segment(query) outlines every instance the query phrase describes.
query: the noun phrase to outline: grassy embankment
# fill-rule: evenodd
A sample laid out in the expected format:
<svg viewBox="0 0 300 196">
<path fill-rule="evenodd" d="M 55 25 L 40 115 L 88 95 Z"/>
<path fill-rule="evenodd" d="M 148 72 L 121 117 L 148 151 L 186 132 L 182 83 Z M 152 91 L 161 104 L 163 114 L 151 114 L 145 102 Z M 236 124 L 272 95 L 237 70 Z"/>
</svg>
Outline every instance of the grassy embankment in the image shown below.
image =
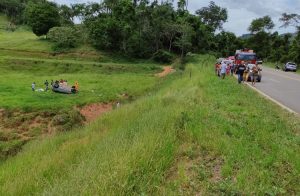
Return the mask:
<svg viewBox="0 0 300 196">
<path fill-rule="evenodd" d="M 21 28 L 14 32 L 0 31 L 0 91 L 1 95 L 0 100 L 0 108 L 37 109 L 46 109 L 69 108 L 75 105 L 82 105 L 95 102 L 106 102 L 118 99 L 120 94 L 126 93 L 131 96 L 137 96 L 142 94 L 146 90 L 151 88 L 157 83 L 158 79 L 154 77 L 154 73 L 161 71 L 160 65 L 154 63 L 150 61 L 131 61 L 114 57 L 100 53 L 86 46 L 69 52 L 64 54 L 56 54 L 51 51 L 49 42 L 38 38 L 28 31 Z M 37 88 L 44 88 L 44 82 L 46 79 L 50 82 L 52 80 L 66 79 L 71 84 L 78 80 L 80 87 L 80 93 L 75 96 L 68 96 L 56 94 L 51 92 L 45 93 L 31 92 L 31 82 L 37 82 Z"/>
<path fill-rule="evenodd" d="M 186 72 L 181 76 L 177 74 L 170 76 L 159 91 L 113 111 L 85 128 L 73 132 L 63 133 L 54 137 L 33 141 L 27 144 L 21 153 L 14 157 L 10 158 L 0 165 L 0 194 L 22 195 L 27 194 L 97 194 L 106 195 L 135 194 L 194 194 L 198 193 L 207 194 L 266 194 L 273 195 L 280 194 L 295 195 L 299 193 L 300 173 L 300 119 L 288 113 L 251 91 L 245 85 L 238 85 L 234 79 L 221 80 L 213 75 L 212 67 L 214 59 L 208 56 L 196 56 L 187 66 Z M 192 73 L 192 79 L 188 76 Z"/>
<path fill-rule="evenodd" d="M 61 130 L 65 131 L 69 130 L 73 127 L 81 124 L 83 119 L 74 108 L 74 106 L 82 106 L 91 103 L 122 101 L 126 99 L 133 99 L 144 94 L 159 85 L 161 80 L 153 75 L 161 70 L 161 66 L 151 61 L 134 60 L 130 60 L 97 51 L 88 46 L 82 46 L 65 53 L 60 54 L 54 53 L 51 49 L 51 43 L 44 39 L 37 37 L 25 27 L 20 27 L 14 32 L 6 31 L 7 20 L 2 16 L 0 16 L 0 159 L 16 153 L 25 142 L 42 134 L 53 133 L 53 130 Z M 52 78 L 54 80 L 66 79 L 71 86 L 75 81 L 79 81 L 80 91 L 77 95 L 70 95 L 58 94 L 51 91 L 45 92 L 31 92 L 31 82 L 37 82 L 37 88 L 45 88 L 44 83 L 46 79 L 50 82 Z"/>
</svg>

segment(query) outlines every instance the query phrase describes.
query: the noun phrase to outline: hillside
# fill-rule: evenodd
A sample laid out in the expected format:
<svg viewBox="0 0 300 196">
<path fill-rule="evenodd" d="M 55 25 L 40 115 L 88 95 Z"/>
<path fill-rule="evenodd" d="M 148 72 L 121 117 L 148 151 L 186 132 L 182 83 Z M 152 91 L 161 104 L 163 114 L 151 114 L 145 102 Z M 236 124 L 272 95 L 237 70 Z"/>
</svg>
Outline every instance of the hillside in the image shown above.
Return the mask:
<svg viewBox="0 0 300 196">
<path fill-rule="evenodd" d="M 0 193 L 13 195 L 36 194 L 56 194 L 61 195 L 82 194 L 95 195 L 160 194 L 173 195 L 182 194 L 186 195 L 205 194 L 227 195 L 236 194 L 267 194 L 274 195 L 281 194 L 294 195 L 299 193 L 300 167 L 299 135 L 300 122 L 299 118 L 287 113 L 242 85 L 236 85 L 235 79 L 221 80 L 214 76 L 212 68 L 214 58 L 207 56 L 197 56 L 190 60 L 184 73 L 170 76 L 157 92 L 146 95 L 135 102 L 124 106 L 105 115 L 100 119 L 84 128 L 28 143 L 20 154 L 9 159 L 0 165 Z M 255 106 L 248 105 L 255 100 Z"/>
<path fill-rule="evenodd" d="M 52 52 L 51 43 L 47 40 L 37 37 L 24 26 L 20 26 L 16 31 L 12 32 L 4 29 L 0 29 L 0 145 L 0 160 L 16 154 L 26 142 L 30 141 L 42 136 L 52 135 L 61 131 L 69 131 L 76 127 L 81 126 L 89 120 L 91 115 L 96 115 L 93 119 L 102 113 L 102 107 L 112 110 L 118 102 L 125 104 L 133 101 L 139 97 L 157 88 L 164 80 L 155 75 L 162 71 L 162 65 L 149 60 L 132 60 L 113 54 L 98 51 L 87 45 L 83 45 L 79 47 L 63 53 Z M 45 88 L 44 83 L 47 79 L 49 83 L 61 79 L 67 80 L 70 87 L 77 81 L 79 84 L 79 93 L 72 95 L 57 94 L 51 91 L 44 92 Z M 4 27 L 7 23 L 6 17 L 0 16 L 0 24 Z M 31 83 L 36 82 L 36 91 L 31 91 Z M 85 114 L 87 109 L 92 114 Z"/>
</svg>

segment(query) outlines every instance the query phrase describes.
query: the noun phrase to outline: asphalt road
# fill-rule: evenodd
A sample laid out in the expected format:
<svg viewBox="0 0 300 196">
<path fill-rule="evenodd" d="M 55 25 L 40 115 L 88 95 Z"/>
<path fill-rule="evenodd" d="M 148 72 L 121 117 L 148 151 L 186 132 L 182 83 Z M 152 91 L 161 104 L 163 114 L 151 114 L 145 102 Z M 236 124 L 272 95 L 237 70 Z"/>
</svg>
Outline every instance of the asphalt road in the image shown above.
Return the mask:
<svg viewBox="0 0 300 196">
<path fill-rule="evenodd" d="M 274 67 L 273 69 L 268 67 L 262 67 L 263 71 L 262 72 L 262 79 L 261 83 L 256 83 L 256 84 L 255 88 L 272 98 L 278 102 L 294 111 L 299 114 L 300 114 L 300 75 L 292 72 L 285 72 L 281 70 L 276 70 Z"/>
</svg>

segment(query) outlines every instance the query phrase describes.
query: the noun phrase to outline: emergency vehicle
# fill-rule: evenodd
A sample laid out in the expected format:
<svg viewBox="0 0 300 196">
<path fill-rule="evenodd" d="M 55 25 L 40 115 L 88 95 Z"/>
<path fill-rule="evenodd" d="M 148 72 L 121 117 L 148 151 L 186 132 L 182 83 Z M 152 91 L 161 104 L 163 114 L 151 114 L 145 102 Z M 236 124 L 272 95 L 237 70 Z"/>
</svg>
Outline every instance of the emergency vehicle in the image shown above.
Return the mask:
<svg viewBox="0 0 300 196">
<path fill-rule="evenodd" d="M 248 49 L 244 49 L 240 50 L 236 50 L 234 64 L 236 65 L 240 65 L 242 62 L 252 64 L 256 64 L 257 62 L 257 58 L 256 53 L 253 52 L 255 51 Z"/>
</svg>

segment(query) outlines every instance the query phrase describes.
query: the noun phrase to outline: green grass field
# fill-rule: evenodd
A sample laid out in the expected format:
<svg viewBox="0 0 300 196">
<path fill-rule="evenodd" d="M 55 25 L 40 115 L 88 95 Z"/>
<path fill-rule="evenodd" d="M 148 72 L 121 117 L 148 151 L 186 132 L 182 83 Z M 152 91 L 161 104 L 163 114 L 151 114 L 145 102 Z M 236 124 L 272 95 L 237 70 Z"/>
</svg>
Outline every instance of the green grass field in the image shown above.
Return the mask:
<svg viewBox="0 0 300 196">
<path fill-rule="evenodd" d="M 69 108 L 76 105 L 83 105 L 95 102 L 108 102 L 119 99 L 121 94 L 128 94 L 129 96 L 136 97 L 155 86 L 159 80 L 153 75 L 162 70 L 161 66 L 150 61 L 134 60 L 130 60 L 107 54 L 96 51 L 88 46 L 83 46 L 72 50 L 66 53 L 56 54 L 51 51 L 51 42 L 37 37 L 31 32 L 24 27 L 20 27 L 14 32 L 3 30 L 7 22 L 3 16 L 0 16 L 0 55 L 0 108 L 17 109 L 50 109 Z M 44 81 L 47 79 L 49 81 L 54 80 L 66 79 L 72 85 L 75 81 L 79 81 L 80 89 L 79 94 L 73 95 L 67 95 L 57 94 L 50 92 L 31 92 L 31 83 L 36 82 L 38 88 L 44 88 Z"/>
<path fill-rule="evenodd" d="M 163 79 L 156 77 L 155 74 L 162 71 L 162 66 L 149 60 L 140 60 L 130 59 L 97 51 L 89 46 L 82 46 L 63 53 L 56 53 L 51 50 L 51 43 L 45 39 L 41 39 L 37 37 L 25 27 L 18 27 L 16 31 L 12 32 L 6 30 L 7 22 L 6 17 L 0 16 L 0 159 L 16 154 L 26 142 L 42 135 L 46 135 L 54 130 L 68 131 L 77 125 L 81 125 L 83 120 L 77 112 L 78 108 L 91 103 L 107 103 L 119 101 L 124 102 L 132 101 L 146 93 L 158 88 Z M 72 95 L 58 94 L 51 91 L 45 92 L 31 92 L 31 83 L 36 81 L 37 89 L 45 89 L 44 81 L 59 80 L 61 79 L 68 80 L 68 84 L 73 85 L 77 80 L 79 83 L 79 93 Z M 60 123 L 58 127 L 52 127 L 55 123 L 55 119 L 63 119 L 64 122 Z"/>
<path fill-rule="evenodd" d="M 18 109 L 46 109 L 69 108 L 75 105 L 83 105 L 88 103 L 101 102 L 108 102 L 119 99 L 121 95 L 125 93 L 131 96 L 135 97 L 140 95 L 144 92 L 154 87 L 158 81 L 154 74 L 160 71 L 160 66 L 153 64 L 121 64 L 90 62 L 85 62 L 57 60 L 41 59 L 11 58 L 7 59 L 6 57 L 0 56 L 0 107 Z M 63 79 L 67 80 L 71 86 L 77 80 L 80 86 L 80 93 L 73 95 L 58 94 L 51 92 L 31 92 L 31 82 L 37 82 L 37 88 L 45 88 L 43 83 L 46 79 L 50 82 L 52 80 L 58 80 Z"/>
<path fill-rule="evenodd" d="M 263 98 L 243 85 L 237 85 L 235 79 L 229 78 L 222 80 L 214 76 L 213 69 L 214 58 L 207 56 L 197 56 L 190 60 L 183 75 L 177 74 L 170 76 L 162 86 L 160 90 L 111 112 L 85 128 L 51 137 L 29 142 L 17 156 L 8 159 L 0 165 L 0 193 L 13 195 L 36 194 L 49 194 L 126 195 L 144 194 L 187 195 L 203 194 L 224 195 L 299 195 L 300 169 L 300 122 L 299 118 L 286 112 Z"/>
</svg>

